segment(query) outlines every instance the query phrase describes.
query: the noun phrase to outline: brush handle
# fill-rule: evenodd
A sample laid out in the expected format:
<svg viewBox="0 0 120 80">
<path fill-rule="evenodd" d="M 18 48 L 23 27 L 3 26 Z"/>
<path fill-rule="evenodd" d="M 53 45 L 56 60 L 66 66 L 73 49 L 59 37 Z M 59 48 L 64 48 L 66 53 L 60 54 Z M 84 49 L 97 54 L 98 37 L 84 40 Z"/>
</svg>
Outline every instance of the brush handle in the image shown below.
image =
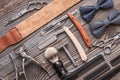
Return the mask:
<svg viewBox="0 0 120 80">
<path fill-rule="evenodd" d="M 62 61 L 58 61 L 54 63 L 53 66 L 57 73 L 59 77 L 63 78 L 64 77 L 67 75 L 67 71 L 64 67 Z"/>
</svg>

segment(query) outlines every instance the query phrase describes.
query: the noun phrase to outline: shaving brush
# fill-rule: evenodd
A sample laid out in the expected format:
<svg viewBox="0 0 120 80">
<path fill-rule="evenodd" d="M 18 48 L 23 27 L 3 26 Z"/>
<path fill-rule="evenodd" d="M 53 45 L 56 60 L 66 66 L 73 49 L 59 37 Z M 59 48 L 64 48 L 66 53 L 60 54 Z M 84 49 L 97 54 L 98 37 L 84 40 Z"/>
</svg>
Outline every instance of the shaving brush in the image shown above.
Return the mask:
<svg viewBox="0 0 120 80">
<path fill-rule="evenodd" d="M 62 61 L 60 61 L 58 57 L 58 53 L 57 49 L 53 47 L 48 47 L 50 48 L 47 48 L 44 55 L 46 59 L 48 59 L 53 65 L 53 66 L 57 73 L 59 77 L 63 78 L 64 77 L 67 75 L 67 71 L 64 67 Z"/>
</svg>

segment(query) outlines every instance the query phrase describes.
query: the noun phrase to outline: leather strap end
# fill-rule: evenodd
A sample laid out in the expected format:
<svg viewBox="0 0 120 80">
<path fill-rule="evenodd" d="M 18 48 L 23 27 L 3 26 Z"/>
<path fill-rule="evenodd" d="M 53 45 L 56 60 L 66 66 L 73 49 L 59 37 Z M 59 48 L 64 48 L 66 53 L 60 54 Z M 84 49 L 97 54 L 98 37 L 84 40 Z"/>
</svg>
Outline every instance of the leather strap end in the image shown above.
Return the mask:
<svg viewBox="0 0 120 80">
<path fill-rule="evenodd" d="M 7 32 L 4 36 L 0 37 L 0 52 L 1 52 L 6 48 L 11 45 L 16 43 L 20 41 L 22 38 L 21 34 L 19 32 L 15 26 L 14 28 L 13 28 Z"/>
</svg>

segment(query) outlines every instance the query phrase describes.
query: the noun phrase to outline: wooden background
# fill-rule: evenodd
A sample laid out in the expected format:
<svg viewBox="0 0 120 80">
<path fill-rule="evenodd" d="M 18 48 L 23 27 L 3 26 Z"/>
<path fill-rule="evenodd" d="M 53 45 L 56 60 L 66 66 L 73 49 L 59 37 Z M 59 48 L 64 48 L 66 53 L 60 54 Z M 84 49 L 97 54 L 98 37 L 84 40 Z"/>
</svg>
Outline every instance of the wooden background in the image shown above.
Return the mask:
<svg viewBox="0 0 120 80">
<path fill-rule="evenodd" d="M 58 76 L 57 75 L 52 67 L 52 65 L 45 59 L 43 55 L 45 50 L 48 46 L 44 48 L 45 49 L 39 50 L 37 44 L 42 41 L 47 37 L 51 35 L 52 33 L 48 34 L 50 35 L 42 36 L 40 32 L 42 28 L 41 28 L 25 39 L 17 44 L 14 45 L 8 48 L 3 52 L 0 55 L 0 76 L 4 78 L 6 80 L 12 80 L 15 75 L 15 73 L 13 65 L 9 56 L 9 53 L 11 53 L 15 55 L 15 60 L 18 61 L 19 61 L 20 57 L 15 54 L 17 53 L 13 52 L 18 48 L 24 44 L 27 49 L 27 54 L 33 57 L 43 65 L 46 67 L 50 74 L 50 80 L 59 80 Z M 6 25 L 8 20 L 15 14 L 17 14 L 20 10 L 24 9 L 27 5 L 29 0 L 0 0 L 0 36 L 1 36 L 7 31 L 23 20 L 31 15 L 37 11 L 33 11 L 21 17 L 12 23 L 8 25 Z M 89 36 L 92 43 L 100 39 L 105 35 L 107 36 L 105 37 L 112 37 L 116 32 L 120 32 L 119 24 L 118 26 L 113 26 L 113 25 L 106 28 L 104 35 L 97 39 L 92 35 L 89 29 L 89 24 L 88 24 L 81 19 L 79 11 L 78 12 L 75 16 L 83 26 Z M 68 43 L 67 47 L 73 57 L 79 66 L 80 64 L 81 66 L 82 62 L 77 51 L 74 46 L 69 39 L 65 33 L 61 33 L 63 34 L 58 35 L 58 37 L 57 41 L 56 41 L 50 45 L 49 46 L 56 46 L 54 47 L 61 45 L 65 42 L 68 41 Z M 29 80 L 45 80 L 48 75 L 43 70 L 42 73 L 40 67 L 35 65 L 35 64 L 32 63 L 27 66 L 26 67 L 26 73 Z M 84 49 L 88 56 L 88 57 L 92 55 L 96 54 L 102 50 L 103 49 L 95 48 L 88 49 L 81 37 L 81 36 L 75 26 L 70 29 L 74 34 L 82 45 Z M 79 10 L 79 7 L 90 5 L 95 5 L 97 1 L 98 0 L 83 0 L 75 6 L 70 9 L 56 18 L 55 20 L 56 20 L 68 12 L 71 12 L 76 9 Z M 64 65 L 67 70 L 71 70 L 75 68 L 69 59 L 64 51 L 65 50 L 59 50 L 59 54 L 60 60 L 64 62 Z M 97 21 L 105 20 L 109 13 L 113 8 L 109 8 L 111 9 L 103 10 L 99 10 L 96 14 L 92 22 Z M 120 0 L 113 0 L 114 4 L 114 8 L 119 10 L 120 12 Z M 68 26 L 73 23 L 68 19 L 67 19 L 61 23 L 64 25 Z M 120 74 L 118 70 L 118 74 L 111 78 L 111 80 L 119 80 L 120 76 L 119 76 Z M 116 51 L 119 52 L 120 45 L 119 47 L 119 45 L 115 48 L 114 49 L 112 54 L 116 53 Z M 46 1 L 50 2 L 53 0 L 47 0 Z M 24 80 L 21 76 L 20 80 Z M 44 28 L 46 26 L 45 24 Z M 54 30 L 53 34 L 55 32 Z M 80 80 L 80 78 L 77 79 Z M 44 62 L 46 63 L 43 63 Z"/>
</svg>

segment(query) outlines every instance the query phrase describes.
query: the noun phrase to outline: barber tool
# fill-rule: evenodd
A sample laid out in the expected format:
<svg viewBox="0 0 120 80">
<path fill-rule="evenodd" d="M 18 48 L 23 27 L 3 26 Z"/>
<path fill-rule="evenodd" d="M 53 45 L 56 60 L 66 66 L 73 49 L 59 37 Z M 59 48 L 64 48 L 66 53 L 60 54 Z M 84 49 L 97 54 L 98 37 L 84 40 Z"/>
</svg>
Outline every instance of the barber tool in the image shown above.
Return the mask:
<svg viewBox="0 0 120 80">
<path fill-rule="evenodd" d="M 95 44 L 93 46 L 101 48 L 104 48 L 104 53 L 106 54 L 110 54 L 112 51 L 112 47 L 117 40 L 120 39 L 120 32 L 118 33 L 113 37 L 105 40 L 101 40 L 99 41 Z"/>
<path fill-rule="evenodd" d="M 65 42 L 65 43 L 58 47 L 58 49 L 63 48 L 66 53 L 75 67 L 77 66 L 77 65 L 70 53 L 66 47 L 66 46 L 68 43 L 69 42 Z"/>
<path fill-rule="evenodd" d="M 69 16 L 65 15 L 63 16 L 57 20 L 52 22 L 47 26 L 42 29 L 41 32 L 42 35 L 46 35 L 55 30 L 59 28 L 60 27 L 59 23 L 60 25 L 62 21 L 68 18 L 68 17 Z M 76 9 L 70 14 L 74 14 L 73 15 L 77 13 L 77 9 Z"/>
<path fill-rule="evenodd" d="M 15 69 L 16 75 L 15 79 L 18 80 L 19 76 L 21 76 L 23 74 L 25 78 L 25 80 L 28 80 L 26 75 L 25 71 L 24 67 L 25 69 L 24 62 L 25 62 L 25 58 L 22 59 L 22 65 L 21 63 L 22 69 L 22 70 L 21 72 L 17 66 L 17 64 L 14 59 L 14 56 L 10 53 L 9 55 L 13 63 Z"/>
<path fill-rule="evenodd" d="M 57 49 L 53 47 L 48 47 L 50 48 L 47 48 L 44 55 L 46 59 L 48 59 L 53 65 L 53 66 L 57 73 L 59 77 L 63 78 L 64 77 L 67 75 L 67 71 L 64 67 L 62 61 L 60 61 L 58 57 L 58 53 Z"/>
<path fill-rule="evenodd" d="M 82 26 L 78 21 L 71 13 L 67 13 L 67 14 L 69 17 L 73 22 L 76 26 L 81 34 L 83 38 L 83 39 L 88 47 L 91 47 L 91 43 L 89 38 L 86 32 Z"/>
<path fill-rule="evenodd" d="M 60 29 L 60 30 L 52 34 L 44 40 L 38 44 L 38 47 L 40 50 L 44 48 L 57 40 L 57 36 L 65 31 L 62 29 Z M 69 29 L 73 26 L 71 26 L 67 28 L 69 28 Z M 61 24 L 60 23 L 60 25 L 61 25 Z"/>
<path fill-rule="evenodd" d="M 97 21 L 94 22 L 90 24 L 90 29 L 93 35 L 98 38 L 99 37 L 102 35 L 106 27 L 110 25 L 111 24 L 116 25 L 120 24 L 120 12 L 117 10 L 115 9 L 111 11 L 107 19 L 104 20 L 99 22 Z"/>
<path fill-rule="evenodd" d="M 105 9 L 113 7 L 113 3 L 112 0 L 98 0 L 97 4 L 94 6 L 90 6 L 80 7 L 80 10 L 81 16 L 83 19 L 84 20 L 88 23 L 92 20 L 95 14 L 95 12 L 96 12 L 100 9 Z"/>
<path fill-rule="evenodd" d="M 42 68 L 49 74 L 49 73 L 45 67 L 43 66 L 37 61 L 32 57 L 26 54 L 26 49 L 23 45 L 22 47 L 20 47 L 18 52 L 21 57 L 29 60 L 32 62 L 33 62 L 38 65 Z"/>
<path fill-rule="evenodd" d="M 17 26 L 9 30 L 6 34 L 1 37 L 0 38 L 0 44 L 1 44 L 0 48 L 0 52 L 1 52 L 7 48 L 9 46 L 18 42 L 22 40 L 31 34 L 35 31 L 40 28 L 47 23 L 53 19 L 58 16 L 65 11 L 71 7 L 81 1 L 79 0 L 70 0 L 72 1 L 66 0 L 54 0 L 49 4 L 47 5 L 37 12 L 35 13 L 31 16 L 26 19 L 22 22 L 17 25 L 15 25 Z"/>
<path fill-rule="evenodd" d="M 100 55 L 96 55 L 89 59 L 86 63 L 86 64 L 81 65 L 78 67 L 72 70 L 70 75 L 69 75 L 62 80 L 77 80 L 75 79 L 80 80 L 102 80 L 100 79 L 96 79 L 103 74 L 105 75 L 106 72 L 110 70 L 110 66 L 107 64 L 109 64 L 106 60 L 105 61 L 103 56 L 99 54 Z M 80 78 L 77 77 L 81 76 L 80 77 Z"/>
<path fill-rule="evenodd" d="M 87 60 L 87 56 L 85 52 L 79 42 L 73 34 L 68 28 L 64 26 L 63 29 L 64 29 L 66 33 L 72 41 L 79 53 L 82 60 L 82 61 L 86 61 Z M 72 24 L 71 26 L 73 26 Z"/>
<path fill-rule="evenodd" d="M 20 17 L 24 15 L 29 12 L 33 11 L 34 10 L 38 10 L 42 8 L 49 3 L 45 2 L 42 2 L 37 0 L 33 1 L 30 1 L 27 7 L 19 12 L 15 15 L 13 16 L 11 20 L 8 21 L 8 24 L 14 21 Z"/>
</svg>

